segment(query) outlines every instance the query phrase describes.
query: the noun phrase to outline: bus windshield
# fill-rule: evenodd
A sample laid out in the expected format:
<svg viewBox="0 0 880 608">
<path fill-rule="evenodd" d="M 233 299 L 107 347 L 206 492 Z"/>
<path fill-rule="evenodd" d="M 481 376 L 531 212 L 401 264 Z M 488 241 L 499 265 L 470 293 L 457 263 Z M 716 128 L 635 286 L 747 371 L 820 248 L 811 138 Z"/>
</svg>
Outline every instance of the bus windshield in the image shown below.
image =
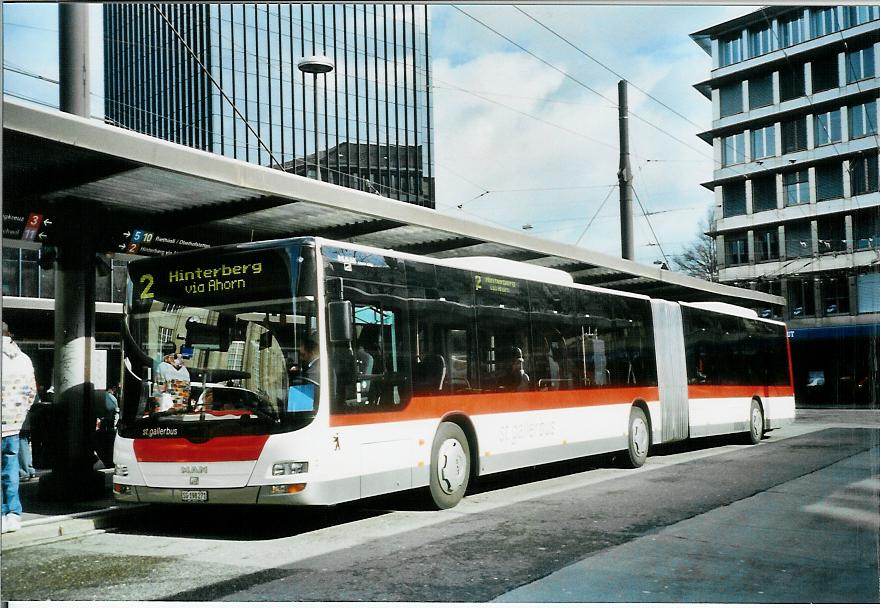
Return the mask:
<svg viewBox="0 0 880 608">
<path fill-rule="evenodd" d="M 314 246 L 295 242 L 285 247 L 243 246 L 209 254 L 198 252 L 166 259 L 156 258 L 130 263 L 124 338 L 125 369 L 120 432 L 125 437 L 200 437 L 287 432 L 307 425 L 317 415 L 320 378 L 317 360 L 316 284 Z"/>
</svg>

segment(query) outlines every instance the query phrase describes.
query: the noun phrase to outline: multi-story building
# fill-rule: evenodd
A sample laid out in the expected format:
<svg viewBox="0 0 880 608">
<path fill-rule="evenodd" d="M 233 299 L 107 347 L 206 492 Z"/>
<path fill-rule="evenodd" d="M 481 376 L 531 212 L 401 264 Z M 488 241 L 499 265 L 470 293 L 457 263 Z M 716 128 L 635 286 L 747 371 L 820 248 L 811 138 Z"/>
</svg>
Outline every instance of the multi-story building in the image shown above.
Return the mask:
<svg viewBox="0 0 880 608">
<path fill-rule="evenodd" d="M 786 296 L 788 302 L 782 314 L 790 329 L 796 393 L 801 402 L 878 403 L 878 330 L 880 319 L 880 197 L 878 189 L 878 123 L 880 6 L 803 7 L 778 6 L 765 8 L 690 35 L 712 58 L 711 78 L 695 86 L 712 102 L 712 128 L 700 136 L 714 147 L 715 165 L 713 179 L 704 185 L 715 191 L 715 221 L 710 234 L 716 239 L 720 281 Z"/>
<path fill-rule="evenodd" d="M 105 110 L 108 121 L 160 138 L 263 165 L 280 167 L 316 178 L 317 160 L 323 180 L 434 208 L 432 98 L 430 90 L 429 19 L 427 6 L 407 5 L 205 4 L 107 4 L 104 9 L 105 69 Z M 313 55 L 327 55 L 334 63 L 333 71 L 317 78 L 319 92 L 316 117 L 313 76 L 299 72 L 298 61 Z M 358 148 L 362 153 L 343 155 L 337 151 Z M 319 134 L 315 150 L 315 126 Z"/>
</svg>

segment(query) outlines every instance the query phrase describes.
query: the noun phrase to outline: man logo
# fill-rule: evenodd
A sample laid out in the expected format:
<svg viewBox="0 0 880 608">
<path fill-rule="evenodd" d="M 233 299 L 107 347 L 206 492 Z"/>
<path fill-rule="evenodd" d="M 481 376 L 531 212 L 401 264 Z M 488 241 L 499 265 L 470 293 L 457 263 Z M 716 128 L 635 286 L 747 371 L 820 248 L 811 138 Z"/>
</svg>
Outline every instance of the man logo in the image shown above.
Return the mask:
<svg viewBox="0 0 880 608">
<path fill-rule="evenodd" d="M 182 474 L 208 474 L 208 467 L 204 465 L 198 466 L 182 466 L 180 470 Z"/>
<path fill-rule="evenodd" d="M 199 477 L 195 476 L 191 476 L 189 480 L 190 485 L 198 485 L 199 483 Z"/>
</svg>

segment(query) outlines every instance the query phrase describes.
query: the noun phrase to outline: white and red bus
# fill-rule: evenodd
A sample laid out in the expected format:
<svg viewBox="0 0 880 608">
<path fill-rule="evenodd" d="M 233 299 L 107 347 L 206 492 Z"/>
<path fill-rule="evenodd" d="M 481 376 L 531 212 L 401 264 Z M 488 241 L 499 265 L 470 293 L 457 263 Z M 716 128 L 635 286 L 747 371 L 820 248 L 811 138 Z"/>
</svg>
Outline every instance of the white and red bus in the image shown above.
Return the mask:
<svg viewBox="0 0 880 608">
<path fill-rule="evenodd" d="M 314 238 L 298 238 L 208 249 L 131 262 L 125 318 L 123 398 L 115 455 L 114 494 L 121 501 L 188 503 L 331 504 L 413 488 L 424 488 L 440 509 L 456 505 L 475 476 L 600 453 L 622 452 L 628 465 L 642 466 L 652 445 L 717 434 L 742 433 L 756 444 L 765 431 L 792 420 L 795 412 L 786 326 L 731 305 L 679 303 L 575 284 L 565 272 L 489 258 L 435 259 Z"/>
</svg>

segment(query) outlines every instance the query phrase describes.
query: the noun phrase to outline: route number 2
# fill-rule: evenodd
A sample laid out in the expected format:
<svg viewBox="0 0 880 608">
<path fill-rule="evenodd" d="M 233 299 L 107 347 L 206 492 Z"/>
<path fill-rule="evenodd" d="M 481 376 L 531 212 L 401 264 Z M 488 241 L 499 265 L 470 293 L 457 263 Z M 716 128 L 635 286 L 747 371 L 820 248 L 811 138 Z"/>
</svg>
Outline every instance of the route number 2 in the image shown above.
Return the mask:
<svg viewBox="0 0 880 608">
<path fill-rule="evenodd" d="M 154 278 L 152 274 L 145 274 L 141 276 L 139 281 L 142 286 L 143 284 L 143 289 L 140 295 L 140 299 L 144 300 L 149 299 L 155 299 L 155 294 L 151 290 L 154 283 Z"/>
</svg>

